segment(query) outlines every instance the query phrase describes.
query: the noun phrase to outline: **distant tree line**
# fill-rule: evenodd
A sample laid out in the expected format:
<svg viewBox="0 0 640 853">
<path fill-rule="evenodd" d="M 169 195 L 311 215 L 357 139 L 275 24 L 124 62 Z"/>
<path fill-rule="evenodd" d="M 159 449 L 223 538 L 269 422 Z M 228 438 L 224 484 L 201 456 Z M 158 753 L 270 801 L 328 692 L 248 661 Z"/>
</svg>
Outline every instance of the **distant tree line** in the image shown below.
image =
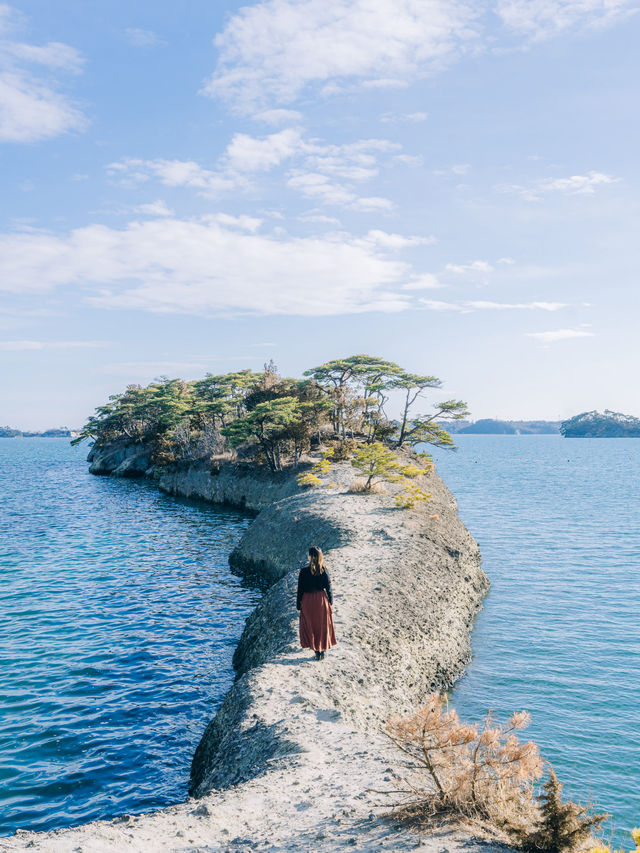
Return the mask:
<svg viewBox="0 0 640 853">
<path fill-rule="evenodd" d="M 564 437 L 640 437 L 640 418 L 615 412 L 605 409 L 602 414 L 597 411 L 584 412 L 565 421 L 560 426 L 560 431 Z"/>
<path fill-rule="evenodd" d="M 105 405 L 98 407 L 72 444 L 90 439 L 99 447 L 115 442 L 144 444 L 151 448 L 154 464 L 194 463 L 234 450 L 242 458 L 261 458 L 274 473 L 287 465 L 297 465 L 302 455 L 313 445 L 328 441 L 367 443 L 381 442 L 390 447 L 414 446 L 425 443 L 447 448 L 453 447 L 453 440 L 441 422 L 453 422 L 469 414 L 465 403 L 456 399 L 436 403 L 427 415 L 417 409 L 428 391 L 442 387 L 437 377 L 408 373 L 395 363 L 367 355 L 358 355 L 336 360 L 305 371 L 302 379 L 282 378 L 272 361 L 260 372 L 245 370 L 220 375 L 208 374 L 202 379 L 188 382 L 178 379 L 161 378 L 145 387 L 130 384 L 124 392 L 111 396 Z M 402 398 L 401 414 L 398 420 L 389 419 L 385 408 L 394 392 Z"/>
<path fill-rule="evenodd" d="M 8 426 L 0 427 L 0 438 L 27 437 L 45 437 L 47 438 L 70 437 L 73 433 L 66 427 L 53 428 L 42 431 L 24 431 L 12 428 Z"/>
<path fill-rule="evenodd" d="M 503 434 L 521 435 L 544 434 L 559 434 L 560 421 L 546 421 L 542 420 L 522 421 L 491 419 L 480 419 L 474 422 L 461 420 L 450 426 L 449 431 L 453 434 Z"/>
</svg>

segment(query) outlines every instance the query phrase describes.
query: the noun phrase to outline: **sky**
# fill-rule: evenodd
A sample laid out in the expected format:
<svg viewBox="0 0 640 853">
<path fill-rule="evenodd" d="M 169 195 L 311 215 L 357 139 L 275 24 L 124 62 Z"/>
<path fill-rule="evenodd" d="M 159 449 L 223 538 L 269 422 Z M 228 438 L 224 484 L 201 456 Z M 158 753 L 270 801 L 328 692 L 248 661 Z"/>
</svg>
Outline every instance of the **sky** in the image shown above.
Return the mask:
<svg viewBox="0 0 640 853">
<path fill-rule="evenodd" d="M 82 425 L 94 408 L 131 383 L 145 384 L 160 376 L 194 378 L 276 362 L 283 375 L 294 376 L 331 359 L 363 352 L 393 360 L 414 373 L 438 376 L 443 386 L 423 407 L 451 397 L 467 401 L 473 418 L 562 419 L 586 410 L 606 408 L 640 416 L 638 256 L 639 252 L 640 24 L 636 1 L 610 0 L 268 0 L 243 4 L 226 0 L 91 0 L 0 2 L 0 423 L 24 429 Z"/>
</svg>

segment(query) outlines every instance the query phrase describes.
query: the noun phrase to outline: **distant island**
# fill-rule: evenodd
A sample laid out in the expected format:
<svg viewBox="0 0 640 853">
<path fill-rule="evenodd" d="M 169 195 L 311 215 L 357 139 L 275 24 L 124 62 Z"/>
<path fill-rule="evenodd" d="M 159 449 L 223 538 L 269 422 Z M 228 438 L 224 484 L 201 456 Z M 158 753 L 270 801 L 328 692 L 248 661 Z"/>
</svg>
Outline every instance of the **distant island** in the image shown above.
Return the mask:
<svg viewBox="0 0 640 853">
<path fill-rule="evenodd" d="M 604 409 L 602 414 L 597 411 L 584 412 L 565 421 L 560 426 L 560 433 L 566 437 L 640 437 L 640 418 Z"/>
<path fill-rule="evenodd" d="M 0 438 L 31 437 L 54 437 L 73 438 L 77 433 L 65 427 L 54 428 L 39 432 L 31 431 L 23 431 L 6 426 L 0 428 Z"/>
<path fill-rule="evenodd" d="M 524 421 L 519 420 L 507 421 L 495 419 L 481 419 L 474 422 L 462 420 L 447 425 L 448 432 L 458 434 L 501 434 L 522 435 L 545 434 L 558 434 L 560 430 L 560 421 L 546 421 L 542 420 Z"/>
</svg>

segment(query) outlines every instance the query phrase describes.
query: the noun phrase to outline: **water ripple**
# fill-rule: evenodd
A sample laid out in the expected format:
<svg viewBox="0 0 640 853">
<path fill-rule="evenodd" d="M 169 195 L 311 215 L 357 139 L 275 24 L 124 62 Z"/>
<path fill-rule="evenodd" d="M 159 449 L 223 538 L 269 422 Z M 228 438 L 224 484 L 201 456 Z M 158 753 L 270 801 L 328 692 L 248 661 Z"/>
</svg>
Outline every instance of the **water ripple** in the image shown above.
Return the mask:
<svg viewBox="0 0 640 853">
<path fill-rule="evenodd" d="M 232 680 L 231 656 L 246 617 L 260 596 L 229 571 L 227 557 L 248 525 L 248 517 L 236 512 L 169 498 L 147 484 L 92 477 L 87 473 L 83 450 L 72 450 L 64 440 L 0 440 L 0 665 L 4 677 L 0 702 L 0 834 L 9 834 L 19 827 L 41 830 L 160 807 L 185 797 L 191 757 L 206 724 Z"/>
<path fill-rule="evenodd" d="M 555 436 L 459 436 L 459 453 L 438 458 L 437 468 L 458 500 L 461 516 L 480 544 L 484 566 L 493 586 L 473 632 L 473 664 L 454 691 L 455 705 L 463 715 L 478 718 L 490 707 L 504 715 L 524 707 L 533 714 L 531 736 L 540 744 L 543 754 L 553 762 L 568 794 L 582 801 L 595 799 L 603 810 L 613 813 L 614 843 L 628 845 L 628 831 L 640 822 L 640 738 L 637 709 L 640 692 L 640 566 L 640 441 L 633 439 L 565 439 Z"/>
</svg>

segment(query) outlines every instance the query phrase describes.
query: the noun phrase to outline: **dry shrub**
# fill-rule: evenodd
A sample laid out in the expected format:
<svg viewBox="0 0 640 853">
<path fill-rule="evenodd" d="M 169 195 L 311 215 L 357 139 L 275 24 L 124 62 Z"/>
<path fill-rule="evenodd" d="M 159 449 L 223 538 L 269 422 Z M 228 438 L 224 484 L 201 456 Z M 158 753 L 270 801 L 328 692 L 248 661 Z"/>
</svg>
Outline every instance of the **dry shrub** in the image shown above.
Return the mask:
<svg viewBox="0 0 640 853">
<path fill-rule="evenodd" d="M 408 803 L 419 804 L 433 814 L 439 811 L 450 811 L 473 818 L 480 818 L 499 828 L 524 830 L 532 825 L 537 813 L 534 783 L 542 775 L 543 765 L 536 743 L 522 743 L 515 732 L 526 727 L 530 719 L 527 712 L 514 713 L 506 725 L 497 724 L 490 711 L 480 725 L 461 722 L 455 710 L 449 709 L 446 696 L 433 693 L 422 707 L 410 715 L 392 717 L 385 730 L 392 742 L 410 758 L 411 778 L 406 778 Z"/>
<path fill-rule="evenodd" d="M 386 490 L 382 484 L 374 482 L 369 486 L 367 486 L 367 481 L 362 478 L 357 478 L 349 484 L 348 491 L 350 493 L 357 494 L 361 494 L 365 493 L 370 494 L 382 494 L 386 492 Z"/>
</svg>

